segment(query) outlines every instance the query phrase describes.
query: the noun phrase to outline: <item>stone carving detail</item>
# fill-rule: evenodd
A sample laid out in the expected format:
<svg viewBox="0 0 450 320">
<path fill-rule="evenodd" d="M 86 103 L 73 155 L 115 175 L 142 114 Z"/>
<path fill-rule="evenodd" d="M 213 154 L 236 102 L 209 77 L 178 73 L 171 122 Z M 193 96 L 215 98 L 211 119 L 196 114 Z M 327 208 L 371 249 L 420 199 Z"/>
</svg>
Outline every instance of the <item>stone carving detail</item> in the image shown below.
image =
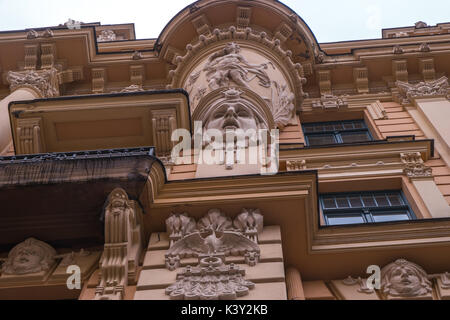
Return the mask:
<svg viewBox="0 0 450 320">
<path fill-rule="evenodd" d="M 191 257 L 195 257 L 212 256 L 216 257 L 235 256 L 244 256 L 246 263 L 252 266 L 256 265 L 259 261 L 260 251 L 257 241 L 257 234 L 262 231 L 263 221 L 263 217 L 259 210 L 243 209 L 240 215 L 233 221 L 228 217 L 219 209 L 211 209 L 206 216 L 200 219 L 196 225 L 194 220 L 186 214 L 179 215 L 175 214 L 171 215 L 166 221 L 167 230 L 169 234 L 171 242 L 170 248 L 165 255 L 166 265 L 168 269 L 173 271 L 179 267 L 181 259 Z"/>
<path fill-rule="evenodd" d="M 43 242 L 33 238 L 30 238 L 15 246 L 9 253 L 7 260 L 2 266 L 2 273 L 8 275 L 21 275 L 37 273 L 48 270 L 54 264 L 56 256 L 56 250 L 49 245 Z"/>
<path fill-rule="evenodd" d="M 166 228 L 169 235 L 170 243 L 171 247 L 175 242 L 179 240 L 183 237 L 191 233 L 196 231 L 197 228 L 195 220 L 187 215 L 186 212 L 182 214 L 172 214 L 166 221 Z"/>
<path fill-rule="evenodd" d="M 137 92 L 146 91 L 141 87 L 143 86 L 137 85 L 131 85 L 121 90 L 120 93 L 124 93 Z"/>
<path fill-rule="evenodd" d="M 135 51 L 132 56 L 133 61 L 134 60 L 138 60 L 143 59 L 143 54 L 141 52 L 137 51 Z"/>
<path fill-rule="evenodd" d="M 329 94 L 323 94 L 321 98 L 321 100 L 317 100 L 312 103 L 313 108 L 320 108 L 326 110 L 344 108 L 348 106 L 348 104 L 347 99 Z"/>
<path fill-rule="evenodd" d="M 384 267 L 381 272 L 382 273 L 381 288 L 383 293 L 389 296 L 396 297 L 411 298 L 426 295 L 432 292 L 432 285 L 426 272 L 418 265 L 403 259 L 400 259 Z"/>
<path fill-rule="evenodd" d="M 11 91 L 15 90 L 22 86 L 27 86 L 31 87 L 39 92 L 43 97 L 47 98 L 59 96 L 59 90 L 58 71 L 54 68 L 50 68 L 50 69 L 35 71 L 30 70 L 26 71 L 16 72 L 10 71 L 7 75 L 7 81 L 9 82 Z"/>
<path fill-rule="evenodd" d="M 59 265 L 61 267 L 67 267 L 71 265 L 76 265 L 77 263 L 77 259 L 80 257 L 85 257 L 90 255 L 91 253 L 82 249 L 77 254 L 76 252 L 72 252 L 68 254 L 63 255 L 63 258 Z"/>
<path fill-rule="evenodd" d="M 403 103 L 410 103 L 412 99 L 416 98 L 425 97 L 429 97 L 439 95 L 443 95 L 449 98 L 450 92 L 450 88 L 447 77 L 442 77 L 439 79 L 434 81 L 426 82 L 421 82 L 417 84 L 410 84 L 405 82 L 397 81 L 396 84 L 403 98 Z"/>
<path fill-rule="evenodd" d="M 100 283 L 96 290 L 95 300 L 120 300 L 124 299 L 125 289 L 129 282 L 129 277 L 133 280 L 137 268 L 142 247 L 141 213 L 138 210 L 136 202 L 129 199 L 127 194 L 123 189 L 117 188 L 109 195 L 105 212 L 105 239 L 104 252 L 101 261 L 101 278 Z"/>
<path fill-rule="evenodd" d="M 50 38 L 54 36 L 54 34 L 52 30 L 48 28 L 43 32 L 42 36 L 45 38 Z"/>
<path fill-rule="evenodd" d="M 97 41 L 100 42 L 106 42 L 115 41 L 117 37 L 113 30 L 102 30 L 100 34 L 97 38 Z"/>
<path fill-rule="evenodd" d="M 215 29 L 211 34 L 205 35 L 200 35 L 196 43 L 186 45 L 187 52 L 184 56 L 178 55 L 173 61 L 177 64 L 176 69 L 170 71 L 169 76 L 171 83 L 167 88 L 173 88 L 182 86 L 189 93 L 191 97 L 198 97 L 191 100 L 191 105 L 195 108 L 195 100 L 205 94 L 207 90 L 213 90 L 222 87 L 227 87 L 234 85 L 241 86 L 247 88 L 252 85 L 253 89 L 257 86 L 264 88 L 270 88 L 275 79 L 271 79 L 270 71 L 277 70 L 272 62 L 268 61 L 263 63 L 255 64 L 248 63 L 249 58 L 242 52 L 240 47 L 235 40 L 239 40 L 251 43 L 253 42 L 266 47 L 281 58 L 285 63 L 287 68 L 293 79 L 295 88 L 290 89 L 295 90 L 296 98 L 296 102 L 300 103 L 306 95 L 303 91 L 303 85 L 306 81 L 303 70 L 301 65 L 292 61 L 292 52 L 288 50 L 286 51 L 281 48 L 281 41 L 275 38 L 271 39 L 266 32 L 262 32 L 254 31 L 250 28 L 240 29 L 232 26 L 225 30 Z M 197 53 L 213 43 L 230 40 L 223 49 L 211 55 L 209 59 L 201 69 L 196 70 L 185 80 L 181 79 L 184 69 L 190 60 L 196 56 Z M 199 73 L 206 73 L 207 89 L 196 83 Z M 250 83 L 254 78 L 258 79 L 257 83 Z M 281 86 L 285 83 L 277 83 Z M 179 83 L 184 80 L 186 83 Z"/>
<path fill-rule="evenodd" d="M 188 266 L 185 270 L 178 274 L 176 283 L 166 289 L 166 295 L 169 295 L 171 300 L 231 300 L 248 295 L 249 291 L 255 287 L 255 284 L 244 279 L 245 271 L 235 264 L 225 265 L 223 259 L 219 257 L 204 257 L 199 260 L 199 266 L 195 267 Z"/>
<path fill-rule="evenodd" d="M 450 273 L 446 272 L 447 273 L 443 273 L 440 278 L 442 283 L 442 288 L 445 289 L 450 289 Z"/>
<path fill-rule="evenodd" d="M 415 24 L 415 28 L 418 29 L 427 28 L 428 26 L 428 24 L 422 21 L 417 22 Z"/>
<path fill-rule="evenodd" d="M 306 160 L 293 160 L 291 161 L 286 161 L 287 171 L 298 171 L 305 170 L 307 169 L 306 164 Z"/>
<path fill-rule="evenodd" d="M 350 276 L 348 278 L 342 281 L 343 284 L 348 286 L 352 286 L 356 284 L 358 284 L 360 287 L 357 291 L 361 293 L 370 294 L 374 293 L 375 291 L 367 286 L 367 282 L 366 279 L 361 279 L 363 278 L 359 277 L 356 279 Z"/>
<path fill-rule="evenodd" d="M 403 48 L 401 46 L 397 45 L 395 47 L 394 45 L 393 52 L 395 54 L 403 54 L 404 52 Z"/>
<path fill-rule="evenodd" d="M 425 166 L 424 162 L 419 151 L 416 153 L 401 153 L 401 160 L 404 165 L 404 172 L 409 178 L 413 178 L 432 177 L 432 168 Z"/>
<path fill-rule="evenodd" d="M 32 29 L 28 31 L 27 34 L 27 39 L 35 39 L 39 37 L 39 36 L 38 32 Z"/>
<path fill-rule="evenodd" d="M 272 94 L 272 100 L 270 105 L 272 114 L 275 122 L 278 128 L 283 129 L 289 124 L 293 114 L 295 107 L 295 95 L 288 89 L 287 85 L 280 85 L 275 81 L 273 81 Z"/>
<path fill-rule="evenodd" d="M 428 43 L 422 43 L 420 46 L 419 50 L 422 52 L 430 52 L 431 50 L 431 49 Z"/>
<path fill-rule="evenodd" d="M 263 231 L 263 217 L 259 209 L 246 209 L 244 208 L 234 221 L 233 226 L 240 231 L 251 240 L 258 244 L 258 234 Z"/>
<path fill-rule="evenodd" d="M 268 68 L 269 62 L 263 64 L 257 65 L 250 64 L 240 52 L 241 50 L 239 45 L 233 42 L 226 44 L 224 49 L 212 55 L 203 69 L 207 76 L 207 80 L 210 88 L 213 90 L 223 87 L 229 87 L 231 81 L 238 85 L 250 89 L 247 83 L 251 82 L 256 76 L 259 80 L 259 84 L 264 87 L 270 87 L 270 78 L 264 70 Z M 253 74 L 253 76 L 249 78 L 248 74 Z"/>
<path fill-rule="evenodd" d="M 259 128 L 267 128 L 267 127 L 261 118 L 257 115 L 256 108 L 252 103 L 241 97 L 243 91 L 232 88 L 223 92 L 223 98 L 217 101 L 217 103 L 210 106 L 208 111 L 205 115 L 204 120 L 204 127 L 207 129 L 216 129 L 223 132 L 230 130 L 242 129 L 244 132 L 251 129 L 256 130 Z"/>
</svg>

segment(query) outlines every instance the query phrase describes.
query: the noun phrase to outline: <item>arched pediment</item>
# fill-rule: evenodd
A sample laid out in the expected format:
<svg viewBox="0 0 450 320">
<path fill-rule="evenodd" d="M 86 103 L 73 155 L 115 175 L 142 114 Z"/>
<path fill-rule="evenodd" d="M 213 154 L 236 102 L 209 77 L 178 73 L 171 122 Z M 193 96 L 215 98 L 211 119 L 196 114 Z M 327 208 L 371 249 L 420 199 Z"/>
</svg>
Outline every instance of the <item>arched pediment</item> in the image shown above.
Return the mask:
<svg viewBox="0 0 450 320">
<path fill-rule="evenodd" d="M 292 53 L 291 58 L 294 63 L 308 64 L 308 73 L 311 72 L 316 59 L 320 54 L 320 49 L 317 40 L 309 27 L 297 13 L 279 1 L 269 0 L 255 0 L 251 1 L 237 0 L 200 0 L 193 3 L 182 10 L 166 25 L 157 40 L 156 46 L 160 51 L 161 56 L 169 63 L 174 63 L 177 55 L 184 55 L 188 44 L 198 41 L 200 35 L 209 35 L 216 29 L 225 30 L 234 25 L 239 31 L 249 27 L 257 33 L 265 32 L 268 39 L 279 38 L 281 48 Z"/>
</svg>

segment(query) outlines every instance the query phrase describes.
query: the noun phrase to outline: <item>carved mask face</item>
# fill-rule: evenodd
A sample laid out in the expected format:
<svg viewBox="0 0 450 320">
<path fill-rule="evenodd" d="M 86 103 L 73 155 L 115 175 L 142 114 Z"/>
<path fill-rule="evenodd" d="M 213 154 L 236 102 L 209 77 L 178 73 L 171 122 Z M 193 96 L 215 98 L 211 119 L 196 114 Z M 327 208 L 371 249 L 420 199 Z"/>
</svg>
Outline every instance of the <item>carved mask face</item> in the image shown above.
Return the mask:
<svg viewBox="0 0 450 320">
<path fill-rule="evenodd" d="M 119 213 L 125 209 L 126 204 L 126 200 L 124 196 L 120 194 L 115 194 L 115 195 L 111 203 L 112 208 L 113 212 L 115 212 Z"/>
<path fill-rule="evenodd" d="M 390 278 L 392 288 L 399 293 L 407 293 L 418 290 L 421 286 L 421 280 L 415 271 L 407 266 L 402 266 L 396 268 L 392 273 L 391 280 Z"/>
<path fill-rule="evenodd" d="M 16 256 L 13 260 L 13 267 L 16 271 L 20 273 L 21 271 L 30 270 L 35 270 L 40 269 L 40 263 L 43 258 L 40 248 L 34 246 L 22 247 L 18 252 Z"/>
<path fill-rule="evenodd" d="M 256 130 L 258 126 L 253 112 L 246 107 L 242 104 L 238 102 L 226 102 L 218 107 L 210 116 L 206 125 L 206 129 L 217 129 L 224 132 L 227 130 L 233 130 L 240 129 L 244 130 L 244 132 L 250 129 Z"/>
</svg>

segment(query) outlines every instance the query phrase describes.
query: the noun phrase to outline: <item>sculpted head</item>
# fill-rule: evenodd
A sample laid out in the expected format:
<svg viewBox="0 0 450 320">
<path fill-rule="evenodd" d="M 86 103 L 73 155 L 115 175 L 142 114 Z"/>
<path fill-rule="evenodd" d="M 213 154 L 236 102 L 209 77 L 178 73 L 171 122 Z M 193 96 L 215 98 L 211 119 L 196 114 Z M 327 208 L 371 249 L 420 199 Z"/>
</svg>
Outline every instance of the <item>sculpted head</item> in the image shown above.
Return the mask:
<svg viewBox="0 0 450 320">
<path fill-rule="evenodd" d="M 217 104 L 211 107 L 210 111 L 207 113 L 205 127 L 206 130 L 215 129 L 225 133 L 228 129 L 234 131 L 238 129 L 242 129 L 245 132 L 249 130 L 257 130 L 260 126 L 261 122 L 254 109 L 251 103 L 240 97 L 241 92 L 234 89 L 230 89 L 223 93 L 225 98 Z"/>
<path fill-rule="evenodd" d="M 400 259 L 388 265 L 382 269 L 382 288 L 384 293 L 392 296 L 413 297 L 424 295 L 432 291 L 431 284 L 425 271 L 418 265 L 403 259 Z"/>
<path fill-rule="evenodd" d="M 108 209 L 114 214 L 119 214 L 123 212 L 128 208 L 128 204 L 129 200 L 128 195 L 121 189 L 115 189 L 110 195 Z"/>
<path fill-rule="evenodd" d="M 56 250 L 44 242 L 31 238 L 30 238 L 14 247 L 10 252 L 7 260 L 2 267 L 3 273 L 10 275 L 19 275 L 35 273 L 48 270 L 54 262 L 56 254 Z"/>
</svg>

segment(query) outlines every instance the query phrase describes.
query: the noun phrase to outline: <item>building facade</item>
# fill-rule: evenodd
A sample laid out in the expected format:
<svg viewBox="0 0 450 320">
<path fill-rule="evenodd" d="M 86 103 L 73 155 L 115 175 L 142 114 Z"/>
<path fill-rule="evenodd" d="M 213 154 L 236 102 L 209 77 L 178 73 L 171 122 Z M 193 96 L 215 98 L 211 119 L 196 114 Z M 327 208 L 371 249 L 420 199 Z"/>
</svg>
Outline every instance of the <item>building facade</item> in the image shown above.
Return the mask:
<svg viewBox="0 0 450 320">
<path fill-rule="evenodd" d="M 0 299 L 158 300 L 211 299 L 234 300 L 331 300 L 450 299 L 450 83 L 450 23 L 429 26 L 421 21 L 411 27 L 384 29 L 381 39 L 319 44 L 305 21 L 283 3 L 272 0 L 199 0 L 184 9 L 167 24 L 157 39 L 135 40 L 134 24 L 104 25 L 70 20 L 62 26 L 0 33 L 0 198 L 4 203 L 0 218 Z"/>
</svg>

